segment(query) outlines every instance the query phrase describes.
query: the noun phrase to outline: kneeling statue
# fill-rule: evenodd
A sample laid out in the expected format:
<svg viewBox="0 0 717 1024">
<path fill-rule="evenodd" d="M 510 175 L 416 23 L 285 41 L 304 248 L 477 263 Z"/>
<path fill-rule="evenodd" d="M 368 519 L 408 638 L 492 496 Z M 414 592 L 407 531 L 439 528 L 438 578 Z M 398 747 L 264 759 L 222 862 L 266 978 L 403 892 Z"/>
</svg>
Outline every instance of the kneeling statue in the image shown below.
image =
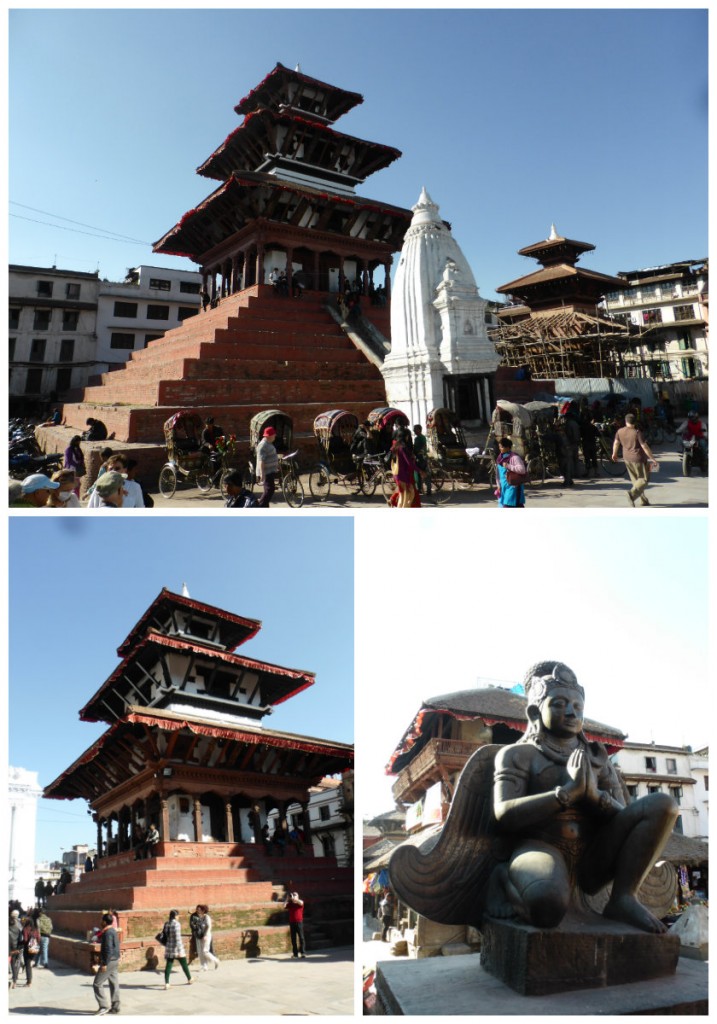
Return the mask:
<svg viewBox="0 0 717 1024">
<path fill-rule="evenodd" d="M 528 726 L 524 737 L 508 746 L 486 745 L 472 755 L 459 778 L 451 808 L 443 828 L 417 840 L 420 845 L 405 844 L 397 849 L 388 864 L 392 887 L 408 906 L 437 923 L 480 925 L 484 915 L 494 918 L 516 918 L 539 928 L 557 928 L 570 908 L 593 910 L 590 898 L 609 883 L 613 884 L 602 914 L 648 932 L 664 932 L 666 928 L 637 898 L 638 891 L 672 831 L 679 809 L 671 796 L 659 792 L 630 802 L 624 783 L 602 744 L 588 741 L 583 732 L 584 691 L 569 667 L 551 660 L 532 666 L 525 679 Z"/>
</svg>

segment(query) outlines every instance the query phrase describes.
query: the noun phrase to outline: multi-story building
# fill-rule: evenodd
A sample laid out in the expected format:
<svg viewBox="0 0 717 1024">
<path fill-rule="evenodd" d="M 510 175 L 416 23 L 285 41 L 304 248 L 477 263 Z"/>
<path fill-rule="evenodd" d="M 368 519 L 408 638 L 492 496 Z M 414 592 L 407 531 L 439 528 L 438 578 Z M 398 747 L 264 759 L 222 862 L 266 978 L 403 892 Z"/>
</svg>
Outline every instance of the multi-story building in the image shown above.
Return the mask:
<svg viewBox="0 0 717 1024">
<path fill-rule="evenodd" d="M 187 318 L 197 313 L 201 303 L 201 275 L 192 271 L 176 270 L 144 265 L 129 269 L 123 282 L 100 281 L 97 311 L 97 351 L 96 360 L 100 371 L 123 365 L 132 351 L 144 348 L 151 341 L 163 336 L 166 331 L 179 325 Z"/>
<path fill-rule="evenodd" d="M 96 328 L 99 281 L 97 273 L 85 273 L 59 269 L 16 265 L 9 265 L 9 338 L 8 351 L 10 378 L 9 389 L 11 411 L 42 413 L 47 403 L 71 389 L 84 386 L 95 365 L 97 343 Z"/>
<path fill-rule="evenodd" d="M 708 815 L 708 765 L 707 748 L 695 753 L 690 746 L 677 747 L 648 743 L 626 742 L 613 759 L 620 769 L 633 799 L 657 792 L 665 792 L 673 796 L 680 808 L 680 814 L 675 825 L 675 832 L 694 838 L 707 839 Z"/>
<path fill-rule="evenodd" d="M 310 836 L 314 857 L 334 857 L 340 867 L 350 866 L 353 859 L 353 773 L 349 772 L 342 779 L 325 777 L 315 786 L 311 787 L 308 808 Z M 286 811 L 288 827 L 302 828 L 302 807 L 297 803 L 289 806 Z M 267 817 L 272 831 L 279 826 L 279 811 L 274 809 Z"/>
<path fill-rule="evenodd" d="M 615 319 L 631 327 L 630 339 L 623 351 L 624 376 L 629 377 L 645 377 L 659 381 L 704 380 L 708 375 L 708 264 L 706 260 L 691 260 L 626 272 L 616 275 L 627 283 L 627 288 L 605 294 L 605 310 Z"/>
</svg>

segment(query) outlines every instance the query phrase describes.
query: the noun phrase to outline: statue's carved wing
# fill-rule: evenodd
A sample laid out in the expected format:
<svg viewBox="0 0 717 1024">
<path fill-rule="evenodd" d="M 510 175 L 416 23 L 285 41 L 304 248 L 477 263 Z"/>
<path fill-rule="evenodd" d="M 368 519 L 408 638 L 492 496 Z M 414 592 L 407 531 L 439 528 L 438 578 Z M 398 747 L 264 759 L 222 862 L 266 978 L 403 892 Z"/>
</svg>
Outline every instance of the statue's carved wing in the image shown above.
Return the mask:
<svg viewBox="0 0 717 1024">
<path fill-rule="evenodd" d="M 460 775 L 447 819 L 443 826 L 436 826 L 405 842 L 393 852 L 389 864 L 391 886 L 404 903 L 423 916 L 438 923 L 479 925 L 484 911 L 488 879 L 498 861 L 506 858 L 510 852 L 496 834 L 492 803 L 494 760 L 501 745 L 491 744 L 480 747 L 469 759 Z"/>
</svg>

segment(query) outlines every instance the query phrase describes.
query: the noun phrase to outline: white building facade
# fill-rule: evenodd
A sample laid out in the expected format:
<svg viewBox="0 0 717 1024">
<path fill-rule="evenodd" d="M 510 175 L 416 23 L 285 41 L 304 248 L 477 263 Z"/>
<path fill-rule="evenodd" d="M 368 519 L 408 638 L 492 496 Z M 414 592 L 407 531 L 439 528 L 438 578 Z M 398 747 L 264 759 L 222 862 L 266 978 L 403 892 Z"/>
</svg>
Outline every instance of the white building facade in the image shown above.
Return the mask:
<svg viewBox="0 0 717 1024">
<path fill-rule="evenodd" d="M 97 363 L 99 372 L 124 364 L 134 351 L 144 348 L 149 343 L 199 311 L 201 304 L 202 276 L 196 272 L 141 265 L 129 270 L 123 282 L 100 281 L 97 308 Z"/>
<path fill-rule="evenodd" d="M 438 208 L 424 188 L 413 210 L 413 219 L 404 239 L 392 291 L 391 310 L 391 350 L 382 367 L 389 404 L 405 412 L 411 423 L 425 424 L 428 412 L 436 408 L 448 406 L 464 421 L 484 422 L 489 418 L 492 406 L 491 380 L 498 365 L 498 358 L 486 331 L 486 322 L 492 320 L 487 301 L 481 298 L 470 267 L 446 222 L 441 219 Z"/>
<path fill-rule="evenodd" d="M 308 808 L 310 831 L 310 840 L 315 857 L 335 857 L 339 866 L 344 867 L 352 864 L 353 852 L 353 818 L 352 814 L 353 800 L 352 780 L 346 779 L 342 780 L 326 777 L 317 786 L 311 787 Z M 286 813 L 289 831 L 294 826 L 298 829 L 302 829 L 302 807 L 296 803 L 288 806 Z M 279 816 L 277 810 L 272 810 L 267 817 L 271 829 L 276 829 Z"/>
<path fill-rule="evenodd" d="M 33 906 L 35 901 L 35 861 L 37 801 L 42 794 L 42 789 L 38 782 L 38 773 L 19 768 L 10 767 L 8 771 L 9 807 L 9 819 L 7 823 L 9 855 L 9 900 L 18 900 L 25 909 Z"/>
<path fill-rule="evenodd" d="M 97 346 L 96 328 L 99 281 L 97 273 L 84 273 L 67 270 L 17 265 L 10 265 L 8 290 L 9 320 L 8 351 L 10 378 L 8 387 L 12 405 L 39 406 L 44 407 L 71 389 L 85 386 L 95 366 Z"/>
<path fill-rule="evenodd" d="M 678 747 L 627 742 L 612 759 L 620 769 L 633 799 L 657 792 L 665 792 L 672 796 L 681 810 L 674 830 L 692 838 L 706 839 L 708 823 L 708 770 L 707 749 L 696 754 L 690 746 Z"/>
<path fill-rule="evenodd" d="M 705 380 L 708 375 L 708 261 L 700 260 L 682 262 L 627 272 L 620 272 L 617 276 L 625 279 L 630 286 L 622 291 L 605 296 L 605 307 L 608 313 L 639 328 L 639 333 L 624 355 L 625 377 L 646 377 L 659 381 Z"/>
</svg>

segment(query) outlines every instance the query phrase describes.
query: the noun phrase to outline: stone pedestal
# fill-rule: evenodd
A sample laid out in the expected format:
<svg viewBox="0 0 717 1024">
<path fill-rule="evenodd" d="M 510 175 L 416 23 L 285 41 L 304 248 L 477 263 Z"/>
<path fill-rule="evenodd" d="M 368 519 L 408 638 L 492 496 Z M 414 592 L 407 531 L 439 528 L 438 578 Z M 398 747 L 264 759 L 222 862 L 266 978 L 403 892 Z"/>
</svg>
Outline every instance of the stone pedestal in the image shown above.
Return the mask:
<svg viewBox="0 0 717 1024">
<path fill-rule="evenodd" d="M 522 995 L 540 995 L 625 984 L 674 975 L 680 951 L 679 938 L 666 934 L 651 934 L 595 914 L 567 916 L 558 929 L 544 930 L 513 921 L 489 920 L 484 921 L 481 965 Z"/>
<path fill-rule="evenodd" d="M 383 1015 L 408 1015 L 447 1018 L 453 1016 L 520 1016 L 524 1018 L 554 1015 L 566 1016 L 657 1015 L 705 1015 L 708 1011 L 708 964 L 680 959 L 675 975 L 649 981 L 540 996 L 520 995 L 482 968 L 476 955 L 391 962 L 383 960 L 377 964 L 376 983 L 377 994 L 376 1013 Z"/>
</svg>

